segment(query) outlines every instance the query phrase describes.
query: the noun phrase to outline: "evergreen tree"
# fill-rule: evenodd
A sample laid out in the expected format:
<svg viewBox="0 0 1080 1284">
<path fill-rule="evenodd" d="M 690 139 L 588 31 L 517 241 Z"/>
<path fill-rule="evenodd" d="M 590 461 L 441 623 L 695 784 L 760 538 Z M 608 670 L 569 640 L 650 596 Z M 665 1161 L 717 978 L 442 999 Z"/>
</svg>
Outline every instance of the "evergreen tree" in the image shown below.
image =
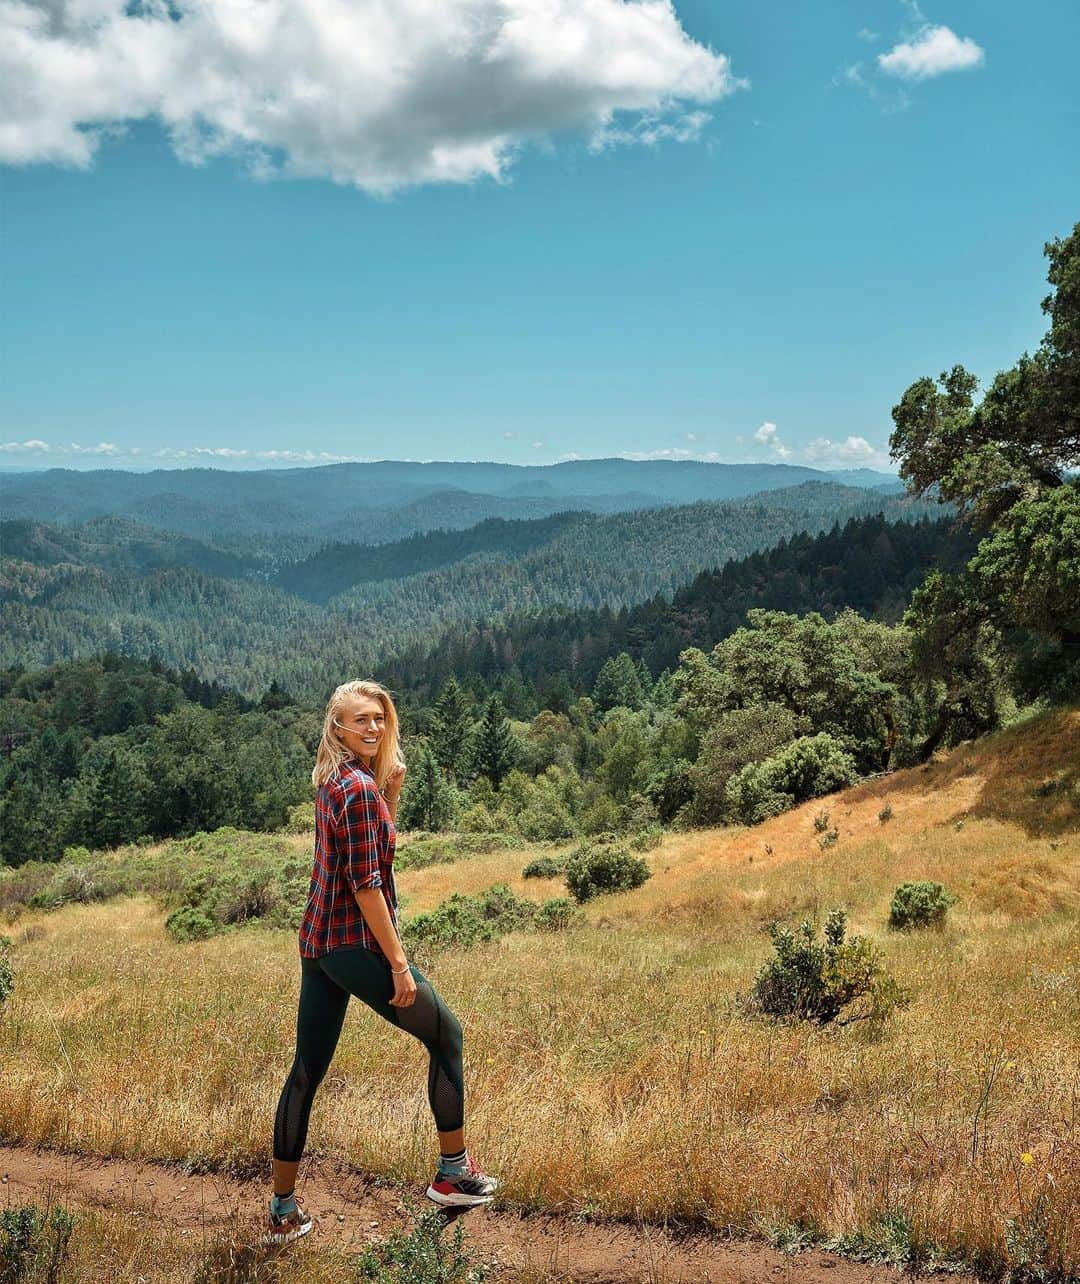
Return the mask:
<svg viewBox="0 0 1080 1284">
<path fill-rule="evenodd" d="M 617 706 L 624 706 L 631 709 L 639 709 L 642 703 L 642 691 L 638 668 L 627 652 L 621 651 L 618 655 L 608 658 L 600 668 L 592 693 L 593 699 L 600 710 L 605 712 Z"/>
<path fill-rule="evenodd" d="M 498 695 L 493 695 L 488 701 L 474 739 L 471 756 L 472 774 L 485 776 L 497 789 L 518 758 L 517 746 Z"/>
<path fill-rule="evenodd" d="M 403 829 L 442 830 L 452 826 L 457 809 L 454 791 L 446 780 L 432 747 L 426 743 L 421 743 L 418 749 L 413 753 L 399 810 L 399 823 Z"/>
<path fill-rule="evenodd" d="M 430 728 L 430 750 L 438 764 L 451 781 L 457 780 L 466 759 L 468 747 L 468 735 L 472 718 L 472 702 L 455 677 L 450 677 L 444 685 L 433 709 Z"/>
</svg>

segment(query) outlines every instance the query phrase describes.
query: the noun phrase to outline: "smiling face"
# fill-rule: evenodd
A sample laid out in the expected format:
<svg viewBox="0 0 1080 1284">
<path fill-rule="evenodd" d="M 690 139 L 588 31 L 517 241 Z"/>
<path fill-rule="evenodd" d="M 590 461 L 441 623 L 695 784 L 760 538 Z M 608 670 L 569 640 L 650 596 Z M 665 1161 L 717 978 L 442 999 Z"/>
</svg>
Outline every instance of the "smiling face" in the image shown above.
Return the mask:
<svg viewBox="0 0 1080 1284">
<path fill-rule="evenodd" d="M 377 698 L 355 695 L 345 697 L 336 715 L 335 728 L 338 738 L 355 756 L 365 761 L 372 761 L 384 738 L 386 719 L 382 703 Z"/>
</svg>

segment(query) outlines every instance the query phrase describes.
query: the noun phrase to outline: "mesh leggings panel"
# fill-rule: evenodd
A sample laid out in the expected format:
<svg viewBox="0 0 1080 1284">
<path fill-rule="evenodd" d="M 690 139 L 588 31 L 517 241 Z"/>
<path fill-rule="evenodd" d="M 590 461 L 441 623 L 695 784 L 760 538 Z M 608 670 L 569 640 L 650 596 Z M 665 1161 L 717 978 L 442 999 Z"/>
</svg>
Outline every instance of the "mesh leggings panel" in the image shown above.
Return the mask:
<svg viewBox="0 0 1080 1284">
<path fill-rule="evenodd" d="M 302 975 L 298 1015 L 296 1057 L 279 1099 L 274 1130 L 274 1158 L 293 1162 L 302 1156 L 313 1098 L 330 1064 L 339 1039 L 350 995 L 355 995 L 385 1019 L 403 1029 L 423 1043 L 429 1054 L 428 1100 L 438 1131 L 451 1131 L 464 1126 L 464 1102 L 461 1025 L 429 981 L 416 967 L 410 967 L 418 989 L 412 1006 L 398 1009 L 388 1002 L 395 992 L 388 962 L 379 955 L 358 946 L 341 947 L 315 960 L 301 959 Z"/>
</svg>

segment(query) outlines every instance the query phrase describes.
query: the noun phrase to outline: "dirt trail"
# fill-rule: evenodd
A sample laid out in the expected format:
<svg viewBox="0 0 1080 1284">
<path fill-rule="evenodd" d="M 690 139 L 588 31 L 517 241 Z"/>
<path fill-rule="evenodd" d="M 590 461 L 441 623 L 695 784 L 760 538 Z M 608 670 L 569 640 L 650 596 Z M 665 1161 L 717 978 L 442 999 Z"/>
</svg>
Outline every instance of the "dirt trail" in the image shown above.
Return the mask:
<svg viewBox="0 0 1080 1284">
<path fill-rule="evenodd" d="M 509 1284 L 526 1268 L 546 1270 L 582 1284 L 836 1284 L 892 1284 L 905 1278 L 897 1269 L 859 1264 L 815 1250 L 790 1257 L 761 1244 L 733 1243 L 713 1236 L 674 1236 L 655 1226 L 595 1225 L 549 1214 L 525 1214 L 488 1208 L 466 1214 L 467 1239 L 480 1259 L 491 1264 L 493 1281 Z M 71 1154 L 26 1147 L 0 1146 L 0 1206 L 31 1202 L 50 1188 L 70 1206 L 93 1204 L 137 1211 L 150 1219 L 158 1218 L 176 1231 L 229 1231 L 250 1243 L 267 1197 L 266 1183 L 239 1180 L 220 1175 L 193 1176 L 163 1164 Z M 362 1173 L 331 1161 L 307 1160 L 301 1170 L 297 1188 L 307 1210 L 320 1219 L 316 1232 L 287 1251 L 303 1252 L 307 1244 L 323 1243 L 354 1251 L 408 1223 L 400 1190 L 375 1184 Z M 971 1277 L 950 1274 L 950 1284 L 962 1284 Z"/>
</svg>

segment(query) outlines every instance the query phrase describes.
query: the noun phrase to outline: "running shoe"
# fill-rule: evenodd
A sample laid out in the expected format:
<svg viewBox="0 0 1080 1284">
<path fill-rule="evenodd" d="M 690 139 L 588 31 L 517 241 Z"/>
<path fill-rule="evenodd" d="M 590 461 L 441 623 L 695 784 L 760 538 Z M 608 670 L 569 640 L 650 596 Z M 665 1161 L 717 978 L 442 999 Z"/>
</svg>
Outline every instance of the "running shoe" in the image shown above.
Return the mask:
<svg viewBox="0 0 1080 1284">
<path fill-rule="evenodd" d="M 427 1197 L 440 1205 L 464 1207 L 489 1204 L 492 1200 L 498 1184 L 496 1179 L 483 1173 L 472 1158 L 468 1155 L 466 1172 L 451 1178 L 437 1173 L 426 1192 Z"/>
<path fill-rule="evenodd" d="M 283 1245 L 306 1234 L 313 1229 L 316 1223 L 314 1218 L 304 1212 L 298 1203 L 292 1212 L 279 1216 L 269 1211 L 266 1229 L 261 1242 L 265 1244 Z"/>
</svg>

